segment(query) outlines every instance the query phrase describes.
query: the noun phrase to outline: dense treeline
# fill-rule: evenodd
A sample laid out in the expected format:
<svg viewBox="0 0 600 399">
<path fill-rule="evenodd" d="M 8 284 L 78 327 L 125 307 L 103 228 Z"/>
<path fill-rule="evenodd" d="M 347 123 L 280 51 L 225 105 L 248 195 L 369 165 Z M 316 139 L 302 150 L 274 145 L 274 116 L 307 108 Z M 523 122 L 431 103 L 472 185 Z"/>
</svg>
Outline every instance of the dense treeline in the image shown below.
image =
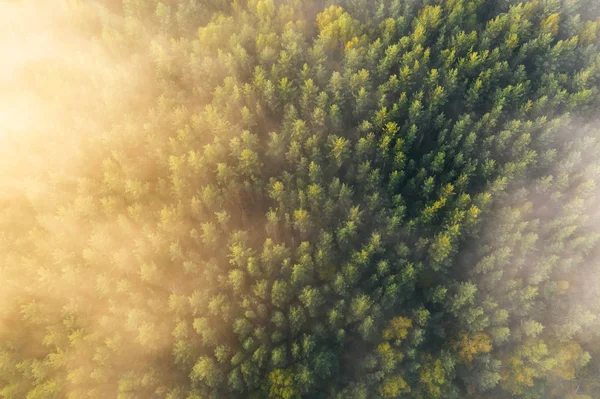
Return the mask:
<svg viewBox="0 0 600 399">
<path fill-rule="evenodd" d="M 100 79 L 64 73 L 66 65 L 47 65 L 28 71 L 23 78 L 49 101 L 63 101 L 75 114 L 59 126 L 68 131 L 48 144 L 7 141 L 10 151 L 29 154 L 19 165 L 3 165 L 5 171 L 44 183 L 38 191 L 17 190 L 1 199 L 0 230 L 1 275 L 6 291 L 0 312 L 0 397 L 9 399 L 74 398 L 445 398 L 594 398 L 600 388 L 600 271 L 598 253 L 600 138 L 597 114 L 600 103 L 600 7 L 590 0 L 487 1 L 483 0 L 236 0 L 111 0 L 101 6 L 72 2 L 65 6 L 78 34 L 111 62 L 96 73 L 113 83 L 108 91 Z M 66 149 L 69 141 L 68 161 L 52 167 L 50 156 Z"/>
</svg>

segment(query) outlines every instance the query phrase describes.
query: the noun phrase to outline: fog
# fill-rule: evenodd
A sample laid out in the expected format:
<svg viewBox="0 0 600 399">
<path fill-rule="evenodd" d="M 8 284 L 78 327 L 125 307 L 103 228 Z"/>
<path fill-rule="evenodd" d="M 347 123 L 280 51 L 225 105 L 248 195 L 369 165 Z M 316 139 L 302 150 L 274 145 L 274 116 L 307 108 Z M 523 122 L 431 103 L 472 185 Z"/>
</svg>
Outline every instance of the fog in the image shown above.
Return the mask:
<svg viewBox="0 0 600 399">
<path fill-rule="evenodd" d="M 65 381 L 64 391 L 76 398 L 82 397 L 72 385 L 85 386 L 93 382 L 86 379 L 98 365 L 108 362 L 116 373 L 147 355 L 150 347 L 151 358 L 140 364 L 152 365 L 165 349 L 170 353 L 170 330 L 160 326 L 160 316 L 167 310 L 154 306 L 152 315 L 143 317 L 145 321 L 156 320 L 157 325 L 143 325 L 146 336 L 140 335 L 135 315 L 160 294 L 137 278 L 138 284 L 125 288 L 127 276 L 140 274 L 138 264 L 134 263 L 135 270 L 120 270 L 123 261 L 135 262 L 130 258 L 123 258 L 123 254 L 134 251 L 140 260 L 148 251 L 134 244 L 142 240 L 141 229 L 125 222 L 98 218 L 93 222 L 74 211 L 74 207 L 88 207 L 91 213 L 101 205 L 78 192 L 86 185 L 84 176 L 96 174 L 101 178 L 102 159 L 111 154 L 95 151 L 94 147 L 129 113 L 139 111 L 137 101 L 144 100 L 142 86 L 148 84 L 143 65 L 152 63 L 150 59 L 135 59 L 128 55 L 110 53 L 97 44 L 98 22 L 105 14 L 97 2 L 27 1 L 0 2 L 0 178 L 0 253 L 0 309 L 0 336 L 3 342 L 28 343 L 28 347 L 18 349 L 21 353 L 40 354 L 51 348 L 65 348 L 71 341 L 68 353 L 58 350 L 61 358 L 47 358 L 48 363 L 59 361 L 64 365 L 55 371 L 57 380 Z M 96 397 L 111 397 L 116 375 L 99 377 L 93 383 Z M 100 294 L 103 276 L 108 275 L 125 285 L 118 290 L 123 295 Z M 121 339 L 128 353 L 111 353 L 109 337 Z M 1 366 L 9 371 L 17 366 L 5 355 Z M 126 241 L 115 240 L 115 231 L 123 232 L 128 225 Z M 73 314 L 73 325 L 61 325 L 65 315 Z M 47 386 L 37 389 L 45 395 L 52 395 Z M 104 257 L 97 257 L 93 249 L 102 251 Z"/>
</svg>

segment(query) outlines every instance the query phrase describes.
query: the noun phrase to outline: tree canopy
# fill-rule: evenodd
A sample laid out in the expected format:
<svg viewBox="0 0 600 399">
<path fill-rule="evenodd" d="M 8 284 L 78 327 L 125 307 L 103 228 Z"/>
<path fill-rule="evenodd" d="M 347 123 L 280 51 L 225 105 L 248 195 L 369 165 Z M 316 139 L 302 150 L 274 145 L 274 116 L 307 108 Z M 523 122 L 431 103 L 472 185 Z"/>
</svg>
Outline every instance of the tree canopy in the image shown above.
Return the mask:
<svg viewBox="0 0 600 399">
<path fill-rule="evenodd" d="M 51 117 L 26 133 L 7 131 L 1 139 L 0 250 L 0 397 L 8 399 L 96 398 L 141 399 L 259 398 L 406 399 L 595 398 L 600 387 L 600 213 L 600 6 L 592 0 L 113 0 L 102 2 L 67 1 L 56 6 L 61 19 L 54 32 L 66 45 L 81 42 L 66 60 L 55 58 L 27 62 L 14 81 L 39 99 Z"/>
</svg>

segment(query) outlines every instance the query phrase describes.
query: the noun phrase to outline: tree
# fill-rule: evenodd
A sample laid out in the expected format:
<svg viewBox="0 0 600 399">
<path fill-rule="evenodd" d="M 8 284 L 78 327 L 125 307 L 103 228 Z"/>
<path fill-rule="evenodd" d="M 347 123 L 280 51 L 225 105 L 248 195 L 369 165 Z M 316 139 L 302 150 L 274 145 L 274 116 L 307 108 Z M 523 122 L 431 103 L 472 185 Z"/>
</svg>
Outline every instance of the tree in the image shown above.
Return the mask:
<svg viewBox="0 0 600 399">
<path fill-rule="evenodd" d="M 211 387 L 215 387 L 219 385 L 224 379 L 224 374 L 219 368 L 219 367 L 213 359 L 209 357 L 201 357 L 195 364 L 190 375 L 190 379 L 195 383 L 202 382 Z"/>
<path fill-rule="evenodd" d="M 300 397 L 300 393 L 296 391 L 294 385 L 293 371 L 288 369 L 274 369 L 269 375 L 269 379 L 270 387 L 268 392 L 269 398 L 284 399 L 292 399 Z"/>
</svg>

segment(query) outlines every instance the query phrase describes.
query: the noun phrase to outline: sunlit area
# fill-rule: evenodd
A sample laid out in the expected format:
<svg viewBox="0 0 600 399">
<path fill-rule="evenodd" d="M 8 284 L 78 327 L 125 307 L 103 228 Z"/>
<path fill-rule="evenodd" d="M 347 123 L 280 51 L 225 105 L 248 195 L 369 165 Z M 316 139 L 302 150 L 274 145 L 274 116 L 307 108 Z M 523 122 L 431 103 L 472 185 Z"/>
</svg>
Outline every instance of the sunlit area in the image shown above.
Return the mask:
<svg viewBox="0 0 600 399">
<path fill-rule="evenodd" d="M 0 381 L 0 399 L 220 399 L 227 398 L 274 399 L 596 399 L 600 390 L 600 2 L 593 0 L 89 0 L 0 0 Z"/>
</svg>

